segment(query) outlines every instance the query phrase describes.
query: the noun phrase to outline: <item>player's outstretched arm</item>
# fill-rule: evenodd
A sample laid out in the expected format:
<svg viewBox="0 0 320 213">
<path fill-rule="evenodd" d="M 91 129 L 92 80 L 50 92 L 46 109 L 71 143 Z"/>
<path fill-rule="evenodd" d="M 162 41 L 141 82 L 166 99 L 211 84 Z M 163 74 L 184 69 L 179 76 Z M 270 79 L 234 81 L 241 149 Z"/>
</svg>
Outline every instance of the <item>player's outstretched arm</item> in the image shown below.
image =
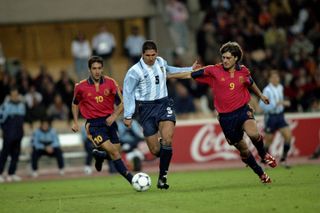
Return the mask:
<svg viewBox="0 0 320 213">
<path fill-rule="evenodd" d="M 167 79 L 190 79 L 191 77 L 191 73 L 193 72 L 189 71 L 191 72 L 187 72 L 179 73 L 169 74 L 167 75 Z"/>
<path fill-rule="evenodd" d="M 260 89 L 259 89 L 255 83 L 254 81 L 251 86 L 251 88 L 256 95 L 266 104 L 269 104 L 269 98 L 267 96 L 263 95 L 263 94 Z"/>
</svg>

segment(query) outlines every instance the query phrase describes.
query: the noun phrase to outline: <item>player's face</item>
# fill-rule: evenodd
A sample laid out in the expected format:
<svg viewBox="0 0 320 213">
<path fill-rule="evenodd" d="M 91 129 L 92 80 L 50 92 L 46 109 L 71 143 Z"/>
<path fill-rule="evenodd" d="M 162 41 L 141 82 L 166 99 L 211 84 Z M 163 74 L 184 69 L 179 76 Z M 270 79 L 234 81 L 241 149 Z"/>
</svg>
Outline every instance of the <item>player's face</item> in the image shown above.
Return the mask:
<svg viewBox="0 0 320 213">
<path fill-rule="evenodd" d="M 155 62 L 157 55 L 158 55 L 156 51 L 152 49 L 148 50 L 147 50 L 143 53 L 142 58 L 143 56 L 143 60 L 145 63 L 146 64 L 150 66 L 152 66 Z"/>
<path fill-rule="evenodd" d="M 229 70 L 233 70 L 235 67 L 236 62 L 237 58 L 238 57 L 234 57 L 230 52 L 226 52 L 222 54 L 222 62 L 224 69 Z"/>
<path fill-rule="evenodd" d="M 102 75 L 103 68 L 101 63 L 95 62 L 91 65 L 90 72 L 91 76 L 94 81 L 98 82 L 100 79 Z"/>
<path fill-rule="evenodd" d="M 273 74 L 272 73 L 270 77 L 270 81 L 273 85 L 277 86 L 280 82 L 280 78 L 278 74 L 274 73 Z"/>
</svg>

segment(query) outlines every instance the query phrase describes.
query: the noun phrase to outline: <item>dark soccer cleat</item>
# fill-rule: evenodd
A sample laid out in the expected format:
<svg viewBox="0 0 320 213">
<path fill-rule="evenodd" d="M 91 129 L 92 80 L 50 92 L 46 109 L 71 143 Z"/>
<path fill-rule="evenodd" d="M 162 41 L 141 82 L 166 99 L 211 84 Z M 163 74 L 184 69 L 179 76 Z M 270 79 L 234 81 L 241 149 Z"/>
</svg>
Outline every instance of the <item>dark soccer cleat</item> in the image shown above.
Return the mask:
<svg viewBox="0 0 320 213">
<path fill-rule="evenodd" d="M 269 176 L 264 172 L 259 178 L 260 178 L 261 182 L 267 184 L 267 183 L 271 183 L 272 182 Z"/>
<path fill-rule="evenodd" d="M 269 165 L 269 166 L 273 168 L 277 166 L 277 162 L 276 162 L 275 158 L 268 153 L 267 152 L 263 160 L 264 163 Z"/>
<path fill-rule="evenodd" d="M 167 183 L 167 178 L 164 176 L 158 179 L 157 188 L 162 189 L 166 189 L 166 191 L 169 187 L 169 185 Z"/>
<path fill-rule="evenodd" d="M 283 157 L 280 161 L 280 165 L 287 169 L 290 169 L 292 167 L 287 163 L 286 159 L 283 159 Z"/>
<path fill-rule="evenodd" d="M 101 153 L 101 151 L 96 150 L 98 149 L 93 149 L 92 154 L 95 159 L 95 167 L 98 172 L 100 172 L 102 169 L 102 167 L 104 159 L 101 155 L 100 151 Z"/>
</svg>

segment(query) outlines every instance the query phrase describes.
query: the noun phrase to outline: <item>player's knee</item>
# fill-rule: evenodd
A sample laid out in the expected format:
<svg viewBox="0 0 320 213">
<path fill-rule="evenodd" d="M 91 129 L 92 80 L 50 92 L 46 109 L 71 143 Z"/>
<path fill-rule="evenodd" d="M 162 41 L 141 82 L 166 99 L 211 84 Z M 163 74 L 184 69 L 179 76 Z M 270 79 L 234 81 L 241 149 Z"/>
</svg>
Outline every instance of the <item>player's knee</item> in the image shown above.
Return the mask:
<svg viewBox="0 0 320 213">
<path fill-rule="evenodd" d="M 159 150 L 160 151 L 159 147 L 152 146 L 154 147 L 150 147 L 149 149 L 152 154 L 156 156 L 160 155 L 159 154 Z"/>
<path fill-rule="evenodd" d="M 258 141 L 262 139 L 262 136 L 258 133 L 253 134 L 249 135 L 250 138 L 252 142 L 254 142 Z"/>
<path fill-rule="evenodd" d="M 162 145 L 167 146 L 171 146 L 172 144 L 172 138 L 168 137 L 170 138 L 163 138 L 161 142 Z"/>
<path fill-rule="evenodd" d="M 121 157 L 120 153 L 116 150 L 113 150 L 107 153 L 109 154 L 111 159 L 114 160 L 122 158 Z"/>
</svg>

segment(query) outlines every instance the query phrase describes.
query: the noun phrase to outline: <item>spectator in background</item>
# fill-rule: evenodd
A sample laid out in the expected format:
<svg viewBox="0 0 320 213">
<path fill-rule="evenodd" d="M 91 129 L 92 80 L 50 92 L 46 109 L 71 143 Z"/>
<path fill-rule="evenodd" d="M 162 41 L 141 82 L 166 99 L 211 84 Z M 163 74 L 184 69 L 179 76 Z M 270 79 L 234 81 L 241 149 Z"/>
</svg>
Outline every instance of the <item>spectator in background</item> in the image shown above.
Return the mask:
<svg viewBox="0 0 320 213">
<path fill-rule="evenodd" d="M 74 62 L 75 70 L 79 81 L 86 78 L 88 74 L 88 70 L 87 61 L 88 59 L 91 55 L 92 51 L 89 42 L 85 37 L 84 33 L 79 32 L 73 41 L 72 40 L 71 49 L 72 55 L 74 59 Z"/>
<path fill-rule="evenodd" d="M 109 77 L 113 77 L 112 73 L 111 58 L 115 50 L 116 44 L 115 39 L 113 34 L 109 32 L 106 26 L 102 26 L 99 33 L 94 36 L 92 41 L 93 55 L 96 55 L 101 57 L 104 61 L 104 66 L 106 71 L 109 72 Z"/>
<path fill-rule="evenodd" d="M 9 182 L 15 181 L 19 181 L 22 179 L 16 173 L 17 166 L 19 159 L 21 145 L 21 141 L 24 134 L 23 127 L 24 119 L 26 114 L 26 110 L 25 105 L 20 94 L 19 93 L 17 88 L 13 87 L 10 91 L 10 95 L 9 100 L 4 102 L 4 103 L 0 108 L 0 122 L 2 130 L 3 141 L 3 145 L 2 150 L 0 154 L 0 183 L 5 181 L 3 173 L 8 156 L 11 158 L 10 164 L 8 170 L 8 175 L 6 179 Z"/>
<path fill-rule="evenodd" d="M 57 91 L 63 98 L 63 102 L 68 106 L 70 106 L 72 102 L 73 98 L 73 95 L 74 81 L 73 81 L 65 70 L 62 70 L 60 74 L 60 77 L 58 81 L 55 85 L 55 87 Z M 69 115 L 68 120 L 72 119 L 72 113 L 70 109 L 69 111 Z"/>
<path fill-rule="evenodd" d="M 188 48 L 189 36 L 188 37 L 189 31 L 187 21 L 189 17 L 189 13 L 185 4 L 177 0 L 168 0 L 165 8 L 167 13 L 169 17 L 169 27 L 170 33 L 175 45 L 175 52 L 180 55 L 184 54 Z"/>
<path fill-rule="evenodd" d="M 141 56 L 141 47 L 143 44 L 145 40 L 145 37 L 141 35 L 140 34 L 139 29 L 137 26 L 133 26 L 131 29 L 131 33 L 127 38 L 125 42 L 125 47 L 124 45 L 126 55 L 129 59 L 130 62 L 129 67 L 136 63 L 140 60 Z"/>
<path fill-rule="evenodd" d="M 41 93 L 37 91 L 34 85 L 31 85 L 30 90 L 25 96 L 25 100 L 27 105 L 27 112 L 26 121 L 30 123 L 32 125 L 34 121 L 40 120 L 41 118 L 45 116 L 46 111 L 42 103 L 43 97 Z"/>
<path fill-rule="evenodd" d="M 174 98 L 175 106 L 176 113 L 179 118 L 188 118 L 188 115 L 190 115 L 190 113 L 195 113 L 195 106 L 193 101 L 194 101 L 193 97 L 189 95 L 189 93 L 187 89 L 181 82 L 177 81 L 175 85 L 175 94 Z"/>
<path fill-rule="evenodd" d="M 272 70 L 269 75 L 269 84 L 264 88 L 263 92 L 264 96 L 268 97 L 270 103 L 267 105 L 260 100 L 260 106 L 264 112 L 265 126 L 265 143 L 264 143 L 266 151 L 268 152 L 274 136 L 275 132 L 279 130 L 284 139 L 283 152 L 281 157 L 280 162 L 285 168 L 290 168 L 287 162 L 287 156 L 290 149 L 291 143 L 292 134 L 288 124 L 285 120 L 284 115 L 284 107 L 290 106 L 290 101 L 284 99 L 283 87 L 280 83 L 280 77 L 278 71 Z"/>
<path fill-rule="evenodd" d="M 5 63 L 6 61 L 5 56 L 3 52 L 2 44 L 0 42 L 0 71 L 1 73 L 4 69 Z"/>
<path fill-rule="evenodd" d="M 38 178 L 38 162 L 42 155 L 46 155 L 50 157 L 55 157 L 57 161 L 58 166 L 60 175 L 64 175 L 64 161 L 62 149 L 61 149 L 59 140 L 58 135 L 55 129 L 51 127 L 51 120 L 48 118 L 44 117 L 41 121 L 40 123 L 40 127 L 33 132 L 31 144 L 32 144 L 31 164 L 32 170 L 32 177 L 36 178 L 37 176 Z"/>
<path fill-rule="evenodd" d="M 10 88 L 12 83 L 12 78 L 9 74 L 8 72 L 0 72 L 0 104 L 2 104 L 6 97 L 10 92 Z"/>
<path fill-rule="evenodd" d="M 68 121 L 69 119 L 69 109 L 65 103 L 63 102 L 62 97 L 60 94 L 56 94 L 54 98 L 53 102 L 49 107 L 47 110 L 47 116 L 49 116 L 49 118 L 53 120 L 57 120 Z"/>
</svg>

